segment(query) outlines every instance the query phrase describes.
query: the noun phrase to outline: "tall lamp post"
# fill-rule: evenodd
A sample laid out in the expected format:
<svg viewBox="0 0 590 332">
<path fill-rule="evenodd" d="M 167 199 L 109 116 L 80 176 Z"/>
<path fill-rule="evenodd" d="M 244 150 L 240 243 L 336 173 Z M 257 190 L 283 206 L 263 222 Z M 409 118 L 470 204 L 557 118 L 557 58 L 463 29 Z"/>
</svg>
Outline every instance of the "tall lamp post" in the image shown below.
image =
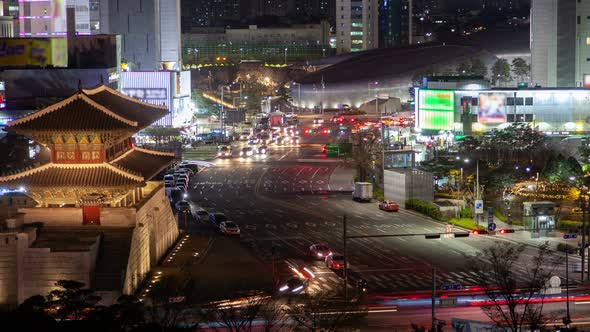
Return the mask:
<svg viewBox="0 0 590 332">
<path fill-rule="evenodd" d="M 286 66 L 287 62 L 287 54 L 288 48 L 285 48 L 284 51 L 284 63 Z"/>
<path fill-rule="evenodd" d="M 584 282 L 585 263 L 586 253 L 586 220 L 588 213 L 589 204 L 588 195 L 588 188 L 583 185 L 576 185 L 576 177 L 571 176 L 569 179 L 573 184 L 580 192 L 579 197 L 579 201 L 580 207 L 582 211 L 582 219 L 581 234 L 582 238 L 581 245 L 581 254 L 580 252 L 581 260 L 581 282 Z M 588 255 L 587 278 L 587 280 L 590 280 L 590 255 Z"/>
<path fill-rule="evenodd" d="M 370 91 L 370 86 L 373 85 L 377 86 L 380 83 L 376 81 L 375 82 L 371 82 L 367 83 L 367 99 L 368 97 L 367 101 L 370 101 L 371 94 Z M 375 90 L 375 95 L 377 95 L 377 90 L 376 92 Z M 375 89 L 376 90 L 376 86 Z"/>
<path fill-rule="evenodd" d="M 479 177 L 479 159 L 476 159 L 476 178 L 474 194 L 475 196 L 474 201 L 481 200 L 480 192 Z M 479 214 L 475 211 L 474 216 L 474 217 L 476 225 L 479 225 Z M 465 163 L 469 163 L 471 161 L 467 158 L 463 160 Z M 456 157 L 457 160 L 461 159 L 459 158 L 461 157 Z"/>
</svg>

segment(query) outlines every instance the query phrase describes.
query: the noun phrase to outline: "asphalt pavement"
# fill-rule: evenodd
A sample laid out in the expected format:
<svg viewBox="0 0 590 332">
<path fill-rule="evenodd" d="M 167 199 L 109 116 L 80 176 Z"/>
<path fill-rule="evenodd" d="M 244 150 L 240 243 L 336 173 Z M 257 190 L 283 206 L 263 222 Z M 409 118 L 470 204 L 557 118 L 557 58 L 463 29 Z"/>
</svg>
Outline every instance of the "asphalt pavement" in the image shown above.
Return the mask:
<svg viewBox="0 0 590 332">
<path fill-rule="evenodd" d="M 231 296 L 238 290 L 262 290 L 271 292 L 291 274 L 284 260 L 294 260 L 312 271 L 316 276 L 309 284 L 306 291 L 311 294 L 337 292 L 343 284 L 342 272 L 329 270 L 322 260 L 312 260 L 306 251 L 312 243 L 326 243 L 334 252 L 343 252 L 343 219 L 346 215 L 348 236 L 368 236 L 349 240 L 347 246 L 350 269 L 360 274 L 368 283 L 369 294 L 389 294 L 424 291 L 432 288 L 432 268 L 437 269 L 437 285 L 457 284 L 464 288 L 477 285 L 475 275 L 466 264 L 470 259 L 483 260 L 482 250 L 499 241 L 509 244 L 511 234 L 493 236 L 473 236 L 462 238 L 425 239 L 423 234 L 445 232 L 446 225 L 410 211 L 388 212 L 380 211 L 376 203 L 359 203 L 352 201 L 350 192 L 332 192 L 328 186 L 335 171 L 351 167 L 340 160 L 326 159 L 321 152 L 321 146 L 336 138 L 332 136 L 317 135 L 311 136 L 301 135 L 302 144 L 280 147 L 269 145 L 269 151 L 266 157 L 215 159 L 211 166 L 203 169 L 190 180 L 189 196 L 194 208 L 199 207 L 212 212 L 222 212 L 241 228 L 241 237 L 227 238 L 206 222 L 194 223 L 191 232 L 208 235 L 209 243 L 206 256 L 193 266 L 195 274 L 200 274 L 208 288 L 217 289 L 218 297 Z M 523 254 L 525 261 L 531 261 L 537 250 L 532 246 L 528 246 Z M 525 281 L 527 272 L 525 263 L 516 267 L 520 281 Z M 562 278 L 565 273 L 564 266 L 547 266 Z M 415 312 L 416 322 L 425 313 Z M 235 151 L 246 142 L 235 143 Z M 396 235 L 389 237 L 369 237 L 374 235 Z M 572 257 L 569 264 L 577 264 L 576 258 Z M 469 309 L 462 309 L 470 318 Z M 449 315 L 459 313 L 449 309 Z"/>
</svg>

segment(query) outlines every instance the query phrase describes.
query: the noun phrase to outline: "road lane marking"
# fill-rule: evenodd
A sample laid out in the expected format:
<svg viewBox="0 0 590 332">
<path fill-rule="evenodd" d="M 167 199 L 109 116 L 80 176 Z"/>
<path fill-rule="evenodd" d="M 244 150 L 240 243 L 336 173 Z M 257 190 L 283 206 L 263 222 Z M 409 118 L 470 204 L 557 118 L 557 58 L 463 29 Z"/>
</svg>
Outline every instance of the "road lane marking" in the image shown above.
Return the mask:
<svg viewBox="0 0 590 332">
<path fill-rule="evenodd" d="M 316 175 L 320 169 L 319 168 L 317 169 L 316 170 L 313 174 L 311 178 L 311 179 L 315 178 Z"/>
</svg>

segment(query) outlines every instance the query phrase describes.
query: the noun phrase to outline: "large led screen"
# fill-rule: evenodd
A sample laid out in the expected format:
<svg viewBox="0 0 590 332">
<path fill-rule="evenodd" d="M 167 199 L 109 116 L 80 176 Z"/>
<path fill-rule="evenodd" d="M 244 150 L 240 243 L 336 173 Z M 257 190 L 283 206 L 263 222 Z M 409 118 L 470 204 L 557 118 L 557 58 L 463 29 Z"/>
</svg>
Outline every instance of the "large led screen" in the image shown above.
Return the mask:
<svg viewBox="0 0 590 332">
<path fill-rule="evenodd" d="M 479 93 L 478 114 L 478 122 L 486 124 L 503 123 L 507 122 L 506 109 L 506 95 L 499 93 Z"/>
<path fill-rule="evenodd" d="M 418 115 L 419 127 L 423 129 L 438 130 L 452 130 L 454 126 L 454 118 L 455 98 L 454 91 L 450 90 L 421 90 L 419 92 L 419 100 Z"/>
</svg>

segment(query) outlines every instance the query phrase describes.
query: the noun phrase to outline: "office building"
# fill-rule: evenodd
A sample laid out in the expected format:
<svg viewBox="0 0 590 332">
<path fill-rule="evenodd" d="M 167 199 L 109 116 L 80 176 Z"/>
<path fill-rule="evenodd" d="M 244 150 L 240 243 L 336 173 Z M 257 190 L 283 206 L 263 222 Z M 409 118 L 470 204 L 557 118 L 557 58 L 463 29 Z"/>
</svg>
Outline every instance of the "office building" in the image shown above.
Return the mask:
<svg viewBox="0 0 590 332">
<path fill-rule="evenodd" d="M 22 0 L 19 4 L 19 36 L 24 37 L 49 36 L 65 36 L 67 30 L 66 7 L 66 2 L 57 0 Z"/>
<path fill-rule="evenodd" d="M 590 3 L 585 1 L 536 0 L 532 2 L 531 15 L 531 78 L 533 84 L 545 87 L 590 87 L 590 32 Z"/>
<path fill-rule="evenodd" d="M 178 69 L 180 59 L 180 0 L 166 0 L 154 1 L 132 0 L 121 1 L 115 0 L 102 0 L 100 4 L 100 28 L 102 33 L 120 34 L 122 38 L 122 61 L 127 63 L 132 70 Z"/>
<path fill-rule="evenodd" d="M 412 0 L 379 0 L 379 27 L 379 47 L 381 48 L 402 46 L 409 44 L 410 36 L 410 31 L 412 16 L 408 14 L 411 12 L 412 4 Z"/>
<path fill-rule="evenodd" d="M 343 53 L 367 50 L 378 47 L 378 0 L 336 0 L 336 43 L 337 53 Z"/>
</svg>

